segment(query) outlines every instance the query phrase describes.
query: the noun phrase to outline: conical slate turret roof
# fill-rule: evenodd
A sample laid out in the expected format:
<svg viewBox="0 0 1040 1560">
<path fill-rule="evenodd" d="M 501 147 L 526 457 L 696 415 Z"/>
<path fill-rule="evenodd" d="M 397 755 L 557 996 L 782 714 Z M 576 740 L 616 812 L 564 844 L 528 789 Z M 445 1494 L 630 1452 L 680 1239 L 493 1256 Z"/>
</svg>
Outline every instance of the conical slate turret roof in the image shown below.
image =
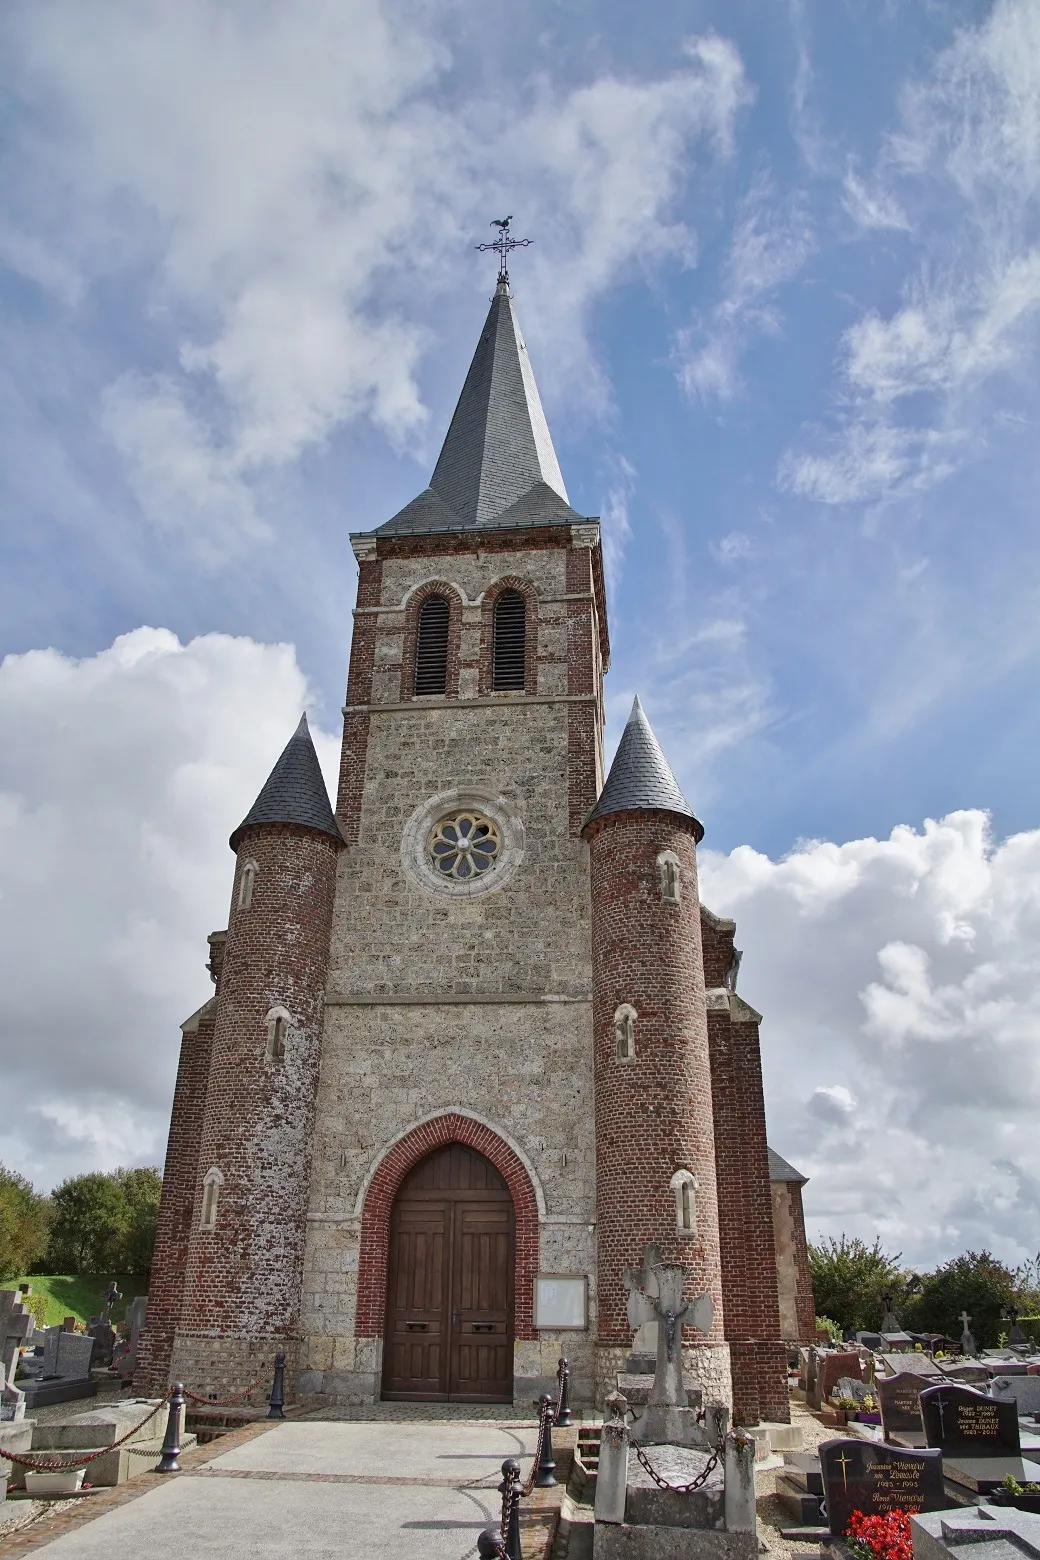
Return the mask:
<svg viewBox="0 0 1040 1560">
<path fill-rule="evenodd" d="M 700 839 L 703 831 L 682 793 L 637 696 L 601 794 L 585 821 L 585 826 L 606 815 L 637 810 L 662 810 L 677 813 L 694 821 Z"/>
<path fill-rule="evenodd" d="M 582 518 L 571 508 L 507 282 L 500 280 L 428 489 L 378 529 L 380 534 L 401 534 L 507 526 L 571 523 Z"/>
<path fill-rule="evenodd" d="M 305 713 L 296 730 L 278 759 L 251 809 L 230 838 L 231 849 L 236 851 L 243 831 L 252 825 L 268 823 L 295 824 L 328 834 L 342 844 L 342 837 L 332 810 Z"/>
</svg>

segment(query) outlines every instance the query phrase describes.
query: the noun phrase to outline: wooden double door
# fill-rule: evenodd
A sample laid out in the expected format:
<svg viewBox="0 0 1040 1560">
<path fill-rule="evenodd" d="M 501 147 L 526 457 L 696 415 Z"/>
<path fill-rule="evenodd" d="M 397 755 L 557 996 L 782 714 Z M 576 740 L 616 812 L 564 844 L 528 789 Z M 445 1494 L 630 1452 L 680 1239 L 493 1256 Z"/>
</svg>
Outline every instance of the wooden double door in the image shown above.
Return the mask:
<svg viewBox="0 0 1040 1560">
<path fill-rule="evenodd" d="M 391 1221 L 383 1381 L 383 1398 L 486 1402 L 510 1402 L 513 1394 L 513 1361 L 515 1233 L 513 1204 L 507 1186 L 489 1161 L 464 1145 L 450 1144 L 432 1153 L 409 1174 L 395 1201 Z"/>
</svg>

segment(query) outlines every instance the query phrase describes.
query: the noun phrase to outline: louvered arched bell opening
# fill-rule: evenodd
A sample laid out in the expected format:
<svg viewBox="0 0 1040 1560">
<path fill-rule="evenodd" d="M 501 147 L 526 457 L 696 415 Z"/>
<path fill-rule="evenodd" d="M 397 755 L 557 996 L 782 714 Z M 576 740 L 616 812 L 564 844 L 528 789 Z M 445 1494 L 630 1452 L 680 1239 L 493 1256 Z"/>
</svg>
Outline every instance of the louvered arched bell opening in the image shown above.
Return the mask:
<svg viewBox="0 0 1040 1560">
<path fill-rule="evenodd" d="M 516 590 L 506 590 L 499 595 L 494 604 L 492 686 L 494 690 L 525 690 L 526 636 L 526 604 L 523 596 Z"/>
<path fill-rule="evenodd" d="M 447 679 L 450 608 L 448 600 L 439 596 L 430 596 L 423 602 L 419 614 L 415 656 L 414 695 L 444 695 L 447 690 Z"/>
</svg>

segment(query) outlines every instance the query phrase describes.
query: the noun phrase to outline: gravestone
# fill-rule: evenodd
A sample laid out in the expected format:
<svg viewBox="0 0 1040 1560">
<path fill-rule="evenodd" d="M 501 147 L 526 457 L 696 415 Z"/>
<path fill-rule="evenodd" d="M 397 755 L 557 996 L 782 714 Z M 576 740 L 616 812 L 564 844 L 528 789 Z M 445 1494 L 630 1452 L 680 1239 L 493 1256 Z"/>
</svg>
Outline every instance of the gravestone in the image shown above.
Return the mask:
<svg viewBox="0 0 1040 1560">
<path fill-rule="evenodd" d="M 843 1377 L 862 1380 L 862 1368 L 859 1353 L 833 1353 L 821 1354 L 818 1364 L 818 1371 L 811 1406 L 818 1410 L 829 1400 L 836 1383 Z"/>
<path fill-rule="evenodd" d="M 695 1410 L 689 1407 L 682 1369 L 682 1338 L 684 1326 L 691 1326 L 704 1333 L 711 1332 L 713 1309 L 710 1295 L 703 1295 L 694 1301 L 683 1301 L 683 1289 L 689 1270 L 678 1264 L 658 1263 L 654 1269 L 658 1293 L 651 1303 L 658 1319 L 656 1373 L 646 1406 L 632 1426 L 631 1439 L 635 1442 L 701 1448 L 710 1446 L 708 1437 L 698 1424 Z"/>
<path fill-rule="evenodd" d="M 62 1328 L 47 1328 L 44 1341 L 44 1361 L 43 1380 L 70 1379 L 81 1379 L 89 1376 L 95 1340 L 88 1335 L 65 1332 Z"/>
<path fill-rule="evenodd" d="M 939 1447 L 946 1458 L 977 1458 L 1017 1456 L 1020 1451 L 1018 1415 L 1015 1401 L 995 1399 L 973 1388 L 956 1384 L 925 1387 L 921 1394 L 921 1410 L 927 1444 L 932 1447 Z"/>
<path fill-rule="evenodd" d="M 1002 1375 L 993 1379 L 990 1385 L 990 1394 L 994 1399 L 1009 1401 L 1013 1399 L 1016 1403 L 1018 1416 L 1029 1415 L 1040 1415 L 1040 1375 L 1007 1376 Z"/>
<path fill-rule="evenodd" d="M 974 1356 L 977 1351 L 976 1343 L 969 1327 L 971 1316 L 963 1309 L 959 1316 L 962 1324 L 961 1346 L 964 1356 Z"/>
<path fill-rule="evenodd" d="M 920 1445 L 925 1445 L 920 1400 L 920 1392 L 930 1384 L 927 1378 L 906 1371 L 893 1377 L 878 1379 L 875 1385 L 881 1413 L 883 1432 L 887 1442 L 894 1435 L 917 1438 Z"/>
<path fill-rule="evenodd" d="M 836 1401 L 844 1398 L 853 1400 L 860 1407 L 868 1397 L 876 1398 L 876 1394 L 871 1384 L 848 1376 L 840 1377 L 832 1390 L 831 1399 Z"/>
<path fill-rule="evenodd" d="M 656 1366 L 657 1346 L 657 1314 L 654 1308 L 654 1300 L 659 1296 L 655 1268 L 664 1260 L 661 1246 L 648 1243 L 643 1247 L 643 1267 L 624 1269 L 622 1282 L 629 1291 L 626 1316 L 634 1332 L 631 1351 L 626 1366 L 626 1372 L 633 1374 L 653 1374 Z"/>
<path fill-rule="evenodd" d="M 822 1443 L 819 1449 L 828 1524 L 832 1535 L 843 1535 L 853 1511 L 858 1510 L 867 1515 L 882 1515 L 895 1509 L 926 1511 L 942 1509 L 948 1504 L 943 1485 L 941 1452 L 934 1450 L 916 1450 L 893 1447 L 852 1439 L 838 1439 Z"/>
<path fill-rule="evenodd" d="M 908 1372 L 924 1376 L 934 1377 L 938 1382 L 944 1374 L 939 1365 L 924 1353 L 915 1351 L 912 1360 L 908 1360 L 905 1354 L 882 1354 L 880 1357 L 888 1371 L 894 1375 Z"/>
<path fill-rule="evenodd" d="M 977 1364 L 948 1365 L 944 1373 L 949 1378 L 957 1384 L 987 1386 L 991 1379 L 990 1373 L 984 1366 Z"/>
</svg>

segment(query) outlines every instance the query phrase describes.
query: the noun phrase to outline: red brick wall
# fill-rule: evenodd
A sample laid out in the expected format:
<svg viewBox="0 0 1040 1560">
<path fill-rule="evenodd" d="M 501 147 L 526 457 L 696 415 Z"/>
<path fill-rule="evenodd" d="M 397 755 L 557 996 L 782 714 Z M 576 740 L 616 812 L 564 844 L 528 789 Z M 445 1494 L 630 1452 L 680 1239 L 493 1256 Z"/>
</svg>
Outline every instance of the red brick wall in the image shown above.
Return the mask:
<svg viewBox="0 0 1040 1560">
<path fill-rule="evenodd" d="M 749 1426 L 762 1419 L 787 1421 L 789 1414 L 786 1374 L 786 1352 L 781 1344 L 773 1216 L 766 1144 L 766 1126 L 758 1025 L 752 1021 L 733 1022 L 727 1009 L 710 1009 L 708 1021 L 726 1331 L 731 1347 L 735 1421 Z M 733 956 L 734 923 L 702 915 L 705 974 L 709 990 L 722 987 Z"/>
<path fill-rule="evenodd" d="M 377 1168 L 366 1192 L 361 1233 L 355 1334 L 359 1337 L 384 1336 L 390 1216 L 397 1190 L 411 1169 L 435 1149 L 455 1141 L 472 1148 L 484 1155 L 505 1179 L 514 1203 L 516 1239 L 515 1270 L 515 1337 L 533 1339 L 533 1285 L 538 1266 L 539 1232 L 537 1203 L 531 1181 L 521 1161 L 507 1144 L 487 1127 L 469 1117 L 450 1113 L 422 1124 L 392 1146 Z"/>
<path fill-rule="evenodd" d="M 174 1095 L 148 1297 L 146 1328 L 140 1338 L 134 1380 L 137 1391 L 163 1391 L 169 1383 L 169 1368 L 174 1332 L 182 1310 L 185 1271 L 193 1221 L 195 1191 L 199 1183 L 198 1160 L 216 1014 L 216 1000 L 194 1027 L 183 1033 Z M 218 984 L 223 950 L 222 933 L 210 939 L 212 972 Z"/>
<path fill-rule="evenodd" d="M 709 1342 L 724 1340 L 724 1320 L 711 1089 L 698 897 L 694 822 L 666 812 L 635 812 L 609 816 L 589 827 L 592 901 L 593 991 L 596 1099 L 599 1341 L 609 1345 L 631 1341 L 622 1276 L 624 1268 L 641 1265 L 644 1243 L 658 1242 L 666 1259 L 692 1268 L 688 1294 L 711 1293 L 716 1315 Z M 689 1169 L 698 1179 L 696 1239 L 681 1238 L 676 1231 L 675 1195 L 669 1184 L 676 1170 Z M 636 1008 L 635 1064 L 617 1063 L 614 1013 L 623 1002 Z M 657 857 L 662 850 L 673 851 L 681 863 L 681 903 L 676 907 L 662 903 Z"/>
<path fill-rule="evenodd" d="M 237 862 L 252 859 L 258 866 L 250 908 L 238 907 L 236 875 L 212 1049 L 179 1332 L 260 1337 L 291 1337 L 298 1325 L 313 1127 L 338 842 L 322 833 L 287 825 L 258 825 L 244 832 Z M 201 1181 L 212 1165 L 224 1176 L 215 1231 L 199 1229 Z M 283 1061 L 268 1060 L 266 1014 L 279 1003 L 293 1016 Z"/>
</svg>

